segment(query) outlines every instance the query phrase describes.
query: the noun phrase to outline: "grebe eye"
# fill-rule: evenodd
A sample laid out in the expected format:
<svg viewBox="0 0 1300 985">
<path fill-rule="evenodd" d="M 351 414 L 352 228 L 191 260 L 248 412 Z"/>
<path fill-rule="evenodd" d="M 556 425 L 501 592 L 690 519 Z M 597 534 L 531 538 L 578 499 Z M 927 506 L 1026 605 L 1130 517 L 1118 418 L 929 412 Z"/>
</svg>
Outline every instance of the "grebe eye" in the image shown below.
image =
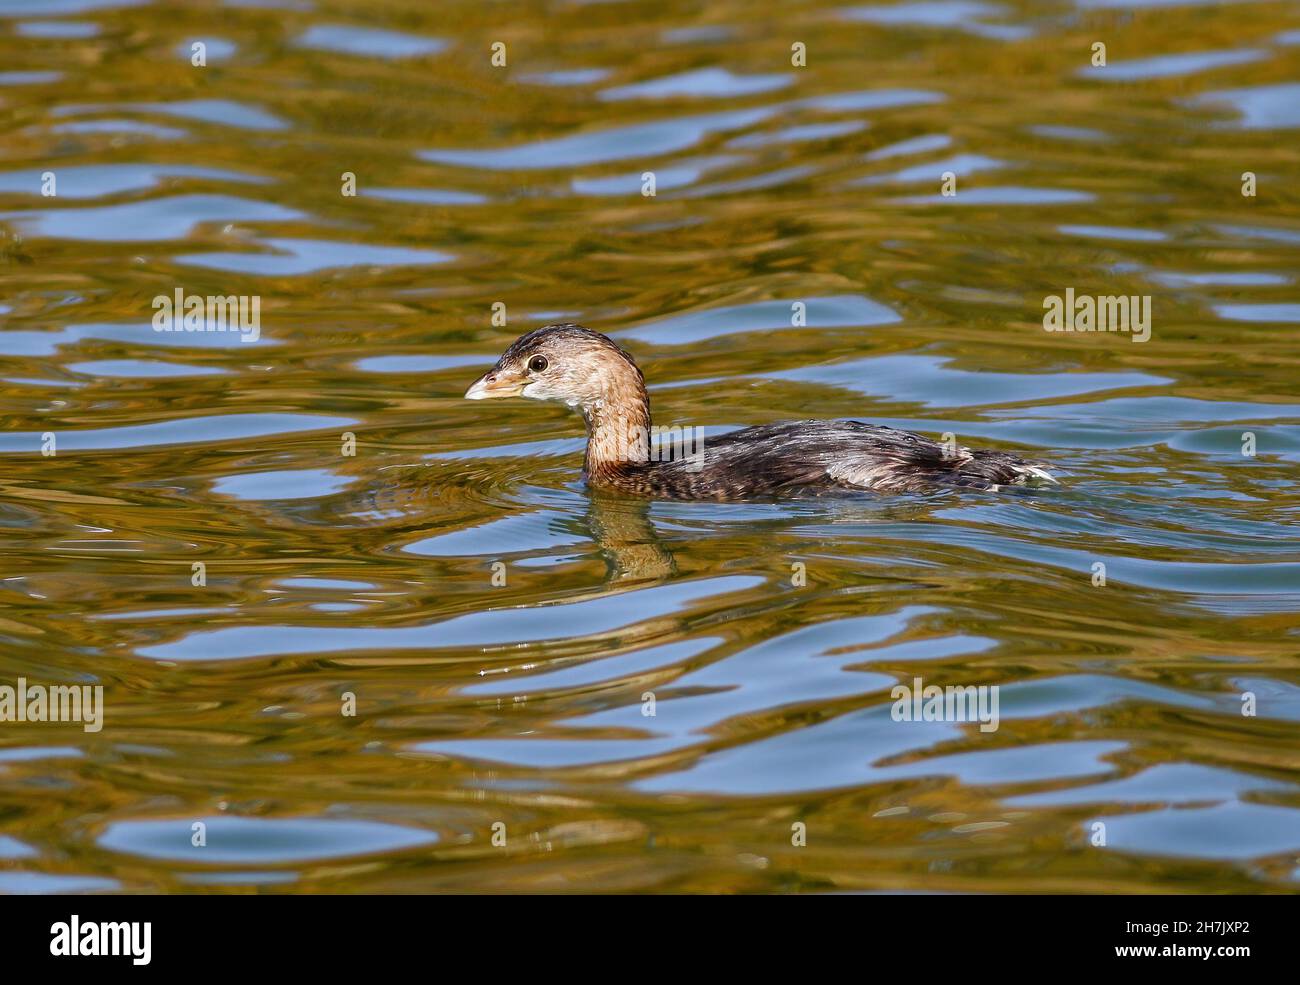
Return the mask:
<svg viewBox="0 0 1300 985">
<path fill-rule="evenodd" d="M 536 355 L 529 360 L 528 367 L 530 371 L 539 373 L 545 371 L 549 364 L 547 358 L 541 355 Z"/>
</svg>

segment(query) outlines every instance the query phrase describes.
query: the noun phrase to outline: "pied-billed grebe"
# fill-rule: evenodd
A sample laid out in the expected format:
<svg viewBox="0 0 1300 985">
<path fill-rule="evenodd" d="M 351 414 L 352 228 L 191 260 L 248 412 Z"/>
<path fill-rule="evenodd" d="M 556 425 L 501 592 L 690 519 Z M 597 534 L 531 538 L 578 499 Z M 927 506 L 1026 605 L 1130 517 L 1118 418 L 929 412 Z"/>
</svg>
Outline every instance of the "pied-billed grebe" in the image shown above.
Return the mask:
<svg viewBox="0 0 1300 985">
<path fill-rule="evenodd" d="M 551 324 L 519 337 L 465 394 L 467 400 L 517 396 L 558 401 L 580 410 L 588 426 L 584 475 L 589 484 L 657 498 L 731 500 L 782 493 L 812 493 L 861 489 L 895 492 L 918 491 L 946 485 L 987 489 L 1039 480 L 1054 481 L 1040 466 L 997 451 L 973 451 L 901 430 L 854 421 L 797 421 L 756 426 L 701 440 L 691 453 L 666 455 L 665 444 L 652 445 L 649 404 L 643 377 L 632 357 L 606 336 L 574 324 Z"/>
</svg>

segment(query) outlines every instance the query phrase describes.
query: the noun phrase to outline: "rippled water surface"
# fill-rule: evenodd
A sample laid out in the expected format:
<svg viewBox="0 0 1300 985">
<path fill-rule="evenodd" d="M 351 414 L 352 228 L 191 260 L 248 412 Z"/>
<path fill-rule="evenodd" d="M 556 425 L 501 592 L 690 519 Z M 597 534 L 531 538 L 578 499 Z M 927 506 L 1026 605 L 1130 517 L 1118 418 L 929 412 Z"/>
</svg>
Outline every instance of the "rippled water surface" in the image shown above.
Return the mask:
<svg viewBox="0 0 1300 985">
<path fill-rule="evenodd" d="M 918 2 L 901 4 L 354 0 L 0 0 L 0 527 L 0 682 L 103 685 L 105 724 L 0 722 L 0 892 L 581 890 L 1295 891 L 1300 884 L 1300 286 L 1300 10 L 1294 3 Z M 795 417 L 858 417 L 1050 460 L 1063 481 L 1049 490 L 729 504 L 651 503 L 589 493 L 580 483 L 581 421 L 562 407 L 526 401 L 464 402 L 463 390 L 522 330 L 563 317 L 615 335 L 644 366 L 658 423 L 720 430 Z M 1152 338 L 1044 332 L 1043 300 L 1065 293 L 1151 296 Z M 175 292 L 261 297 L 261 336 L 154 332 L 152 298 Z M 1000 726 L 893 720 L 891 688 L 923 683 L 1000 687 Z"/>
</svg>

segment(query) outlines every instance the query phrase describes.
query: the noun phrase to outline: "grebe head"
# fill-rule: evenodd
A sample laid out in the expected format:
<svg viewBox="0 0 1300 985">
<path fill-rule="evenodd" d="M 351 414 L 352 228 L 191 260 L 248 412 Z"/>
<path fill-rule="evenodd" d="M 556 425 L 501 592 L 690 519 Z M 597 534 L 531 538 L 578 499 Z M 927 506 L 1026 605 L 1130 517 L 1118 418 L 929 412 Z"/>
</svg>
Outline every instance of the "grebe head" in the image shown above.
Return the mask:
<svg viewBox="0 0 1300 985">
<path fill-rule="evenodd" d="M 582 410 L 589 419 L 604 409 L 627 402 L 645 402 L 644 378 L 631 357 L 607 337 L 574 324 L 548 325 L 521 336 L 503 353 L 494 366 L 466 391 L 466 399 L 484 399 L 519 396 L 535 399 L 559 401 Z"/>
</svg>

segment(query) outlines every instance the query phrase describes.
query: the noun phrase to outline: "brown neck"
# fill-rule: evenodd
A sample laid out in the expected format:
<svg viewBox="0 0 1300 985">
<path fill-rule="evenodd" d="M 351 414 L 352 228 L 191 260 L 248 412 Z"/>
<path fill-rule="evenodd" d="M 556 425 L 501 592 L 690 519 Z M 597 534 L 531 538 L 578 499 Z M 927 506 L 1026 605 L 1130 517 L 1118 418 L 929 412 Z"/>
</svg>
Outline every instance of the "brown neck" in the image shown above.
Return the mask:
<svg viewBox="0 0 1300 985">
<path fill-rule="evenodd" d="M 606 389 L 601 398 L 582 407 L 588 434 L 584 470 L 589 477 L 599 481 L 600 475 L 624 469 L 629 463 L 644 464 L 650 460 L 650 417 L 648 397 L 638 374 L 629 374 Z"/>
</svg>

